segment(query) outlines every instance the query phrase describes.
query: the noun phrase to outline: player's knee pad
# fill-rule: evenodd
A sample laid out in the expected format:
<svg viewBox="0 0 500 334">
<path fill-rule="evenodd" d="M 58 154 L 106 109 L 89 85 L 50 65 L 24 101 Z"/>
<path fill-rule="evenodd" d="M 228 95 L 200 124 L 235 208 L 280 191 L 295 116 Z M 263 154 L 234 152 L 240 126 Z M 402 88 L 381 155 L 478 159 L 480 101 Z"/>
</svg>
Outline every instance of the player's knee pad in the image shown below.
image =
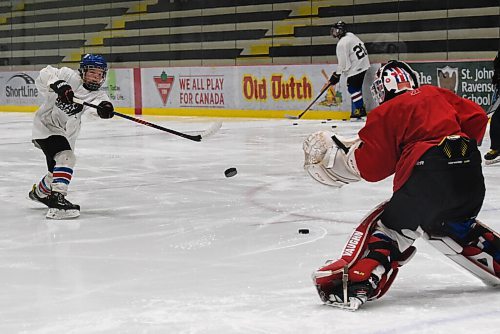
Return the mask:
<svg viewBox="0 0 500 334">
<path fill-rule="evenodd" d="M 55 163 L 56 161 L 56 166 L 60 166 L 72 168 L 75 166 L 76 162 L 76 157 L 73 152 L 72 150 L 65 150 L 57 153 L 54 157 Z"/>
<path fill-rule="evenodd" d="M 385 234 L 377 229 L 377 222 L 383 211 L 383 204 L 371 212 L 355 230 L 352 234 L 342 252 L 342 256 L 339 260 L 329 263 L 313 273 L 313 279 L 321 299 L 325 302 L 332 300 L 338 301 L 343 298 L 343 274 L 347 268 L 348 285 L 349 294 L 356 294 L 356 289 L 363 288 L 367 293 L 368 299 L 380 298 L 388 289 L 394 280 L 400 266 L 407 262 L 414 254 L 416 250 L 412 245 L 401 253 L 395 242 Z"/>
</svg>

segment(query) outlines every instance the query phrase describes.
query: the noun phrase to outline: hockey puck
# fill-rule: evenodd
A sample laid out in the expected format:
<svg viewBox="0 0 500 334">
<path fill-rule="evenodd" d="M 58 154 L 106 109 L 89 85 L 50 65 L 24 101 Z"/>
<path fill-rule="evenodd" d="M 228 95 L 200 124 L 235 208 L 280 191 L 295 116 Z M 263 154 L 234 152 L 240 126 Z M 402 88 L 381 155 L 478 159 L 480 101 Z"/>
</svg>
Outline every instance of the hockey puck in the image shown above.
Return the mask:
<svg viewBox="0 0 500 334">
<path fill-rule="evenodd" d="M 294 123 L 291 125 L 298 125 L 298 123 Z"/>
<path fill-rule="evenodd" d="M 302 228 L 298 230 L 298 233 L 301 234 L 309 234 L 309 229 L 305 228 Z"/>
<path fill-rule="evenodd" d="M 232 167 L 227 169 L 226 169 L 224 173 L 227 178 L 235 176 L 237 173 L 237 172 L 236 168 Z"/>
<path fill-rule="evenodd" d="M 333 130 L 334 129 L 338 127 L 336 125 L 332 125 Z"/>
<path fill-rule="evenodd" d="M 327 122 L 325 121 L 321 121 L 322 124 L 325 124 Z"/>
</svg>

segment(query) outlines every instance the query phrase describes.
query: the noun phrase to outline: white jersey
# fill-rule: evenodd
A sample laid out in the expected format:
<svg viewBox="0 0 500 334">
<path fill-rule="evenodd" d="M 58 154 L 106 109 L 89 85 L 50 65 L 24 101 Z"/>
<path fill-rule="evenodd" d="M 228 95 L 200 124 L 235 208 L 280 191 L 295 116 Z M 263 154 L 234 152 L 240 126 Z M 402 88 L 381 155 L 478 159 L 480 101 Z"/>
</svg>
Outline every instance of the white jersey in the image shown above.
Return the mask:
<svg viewBox="0 0 500 334">
<path fill-rule="evenodd" d="M 363 42 L 355 35 L 353 33 L 347 32 L 344 36 L 339 39 L 336 48 L 336 53 L 338 61 L 338 65 L 336 73 L 350 77 L 366 70 L 370 67 L 370 64 L 367 52 Z"/>
<path fill-rule="evenodd" d="M 82 111 L 72 116 L 67 115 L 63 109 L 72 109 L 77 105 L 63 104 L 57 100 L 58 95 L 48 86 L 53 83 L 59 80 L 64 80 L 73 88 L 74 96 L 84 101 L 98 105 L 101 101 L 111 101 L 104 91 L 90 91 L 83 87 L 83 82 L 78 72 L 72 69 L 65 67 L 58 69 L 49 65 L 40 71 L 39 75 L 35 81 L 38 90 L 45 99 L 44 103 L 39 107 L 35 114 L 32 132 L 32 139 L 43 139 L 53 135 L 60 135 L 66 137 L 73 150 L 81 125 L 81 118 L 83 113 L 91 108 L 84 106 Z"/>
</svg>

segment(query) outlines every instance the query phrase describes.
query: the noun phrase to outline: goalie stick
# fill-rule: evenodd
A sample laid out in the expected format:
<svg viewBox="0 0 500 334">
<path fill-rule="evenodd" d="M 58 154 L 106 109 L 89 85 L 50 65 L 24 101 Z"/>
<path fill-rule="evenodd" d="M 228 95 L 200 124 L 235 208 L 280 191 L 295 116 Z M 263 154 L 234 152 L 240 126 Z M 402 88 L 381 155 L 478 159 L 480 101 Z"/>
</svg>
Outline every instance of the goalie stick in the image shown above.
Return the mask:
<svg viewBox="0 0 500 334">
<path fill-rule="evenodd" d="M 202 138 L 204 138 L 213 134 L 219 130 L 222 126 L 222 122 L 216 122 L 212 124 L 209 128 L 196 135 L 192 135 L 167 128 L 161 126 L 153 123 L 124 114 L 114 111 L 113 110 L 114 115 L 133 121 L 140 124 L 155 128 L 180 137 L 194 141 L 200 142 Z M 75 97 L 73 100 L 75 103 L 80 104 L 94 108 L 97 110 L 100 108 L 99 106 L 91 103 L 89 103 Z"/>
<path fill-rule="evenodd" d="M 286 118 L 291 119 L 300 119 L 316 102 L 326 91 L 331 85 L 330 83 L 327 83 L 318 95 L 307 107 L 304 111 L 297 116 L 287 115 L 285 115 Z"/>
</svg>

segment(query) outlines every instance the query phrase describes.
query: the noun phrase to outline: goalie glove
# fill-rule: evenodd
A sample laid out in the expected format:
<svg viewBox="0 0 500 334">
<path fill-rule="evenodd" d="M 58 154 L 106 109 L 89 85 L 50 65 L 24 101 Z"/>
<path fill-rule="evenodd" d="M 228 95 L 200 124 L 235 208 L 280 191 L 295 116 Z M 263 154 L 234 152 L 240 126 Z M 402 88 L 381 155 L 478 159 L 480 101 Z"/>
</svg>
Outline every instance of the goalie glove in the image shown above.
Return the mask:
<svg viewBox="0 0 500 334">
<path fill-rule="evenodd" d="M 341 187 L 346 184 L 359 181 L 361 179 L 360 174 L 357 168 L 354 153 L 355 149 L 363 142 L 358 138 L 350 139 L 340 138 L 333 133 L 324 131 L 320 131 L 310 135 L 303 143 L 303 148 L 305 156 L 304 168 L 313 179 L 323 184 L 335 187 Z"/>
</svg>

